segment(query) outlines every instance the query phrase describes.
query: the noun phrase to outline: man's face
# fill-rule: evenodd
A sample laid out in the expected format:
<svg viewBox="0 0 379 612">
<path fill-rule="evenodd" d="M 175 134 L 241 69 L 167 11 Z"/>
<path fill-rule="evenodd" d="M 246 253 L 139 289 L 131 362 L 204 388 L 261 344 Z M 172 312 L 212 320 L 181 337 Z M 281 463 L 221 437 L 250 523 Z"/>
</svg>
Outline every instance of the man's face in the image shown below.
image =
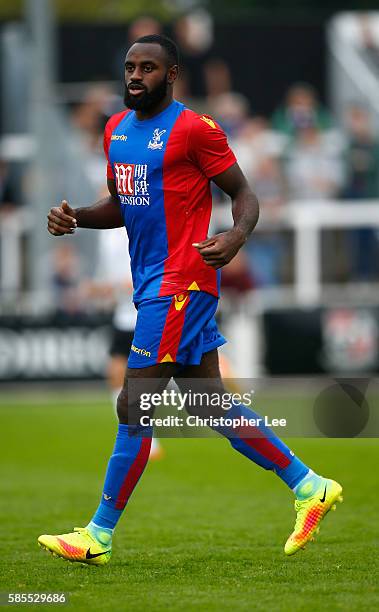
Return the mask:
<svg viewBox="0 0 379 612">
<path fill-rule="evenodd" d="M 125 105 L 131 109 L 147 111 L 153 109 L 164 99 L 167 94 L 169 85 L 172 84 L 176 77 L 176 69 L 172 67 L 168 69 L 166 52 L 159 44 L 143 43 L 135 43 L 129 50 L 126 56 L 125 63 L 125 90 L 124 101 Z"/>
</svg>

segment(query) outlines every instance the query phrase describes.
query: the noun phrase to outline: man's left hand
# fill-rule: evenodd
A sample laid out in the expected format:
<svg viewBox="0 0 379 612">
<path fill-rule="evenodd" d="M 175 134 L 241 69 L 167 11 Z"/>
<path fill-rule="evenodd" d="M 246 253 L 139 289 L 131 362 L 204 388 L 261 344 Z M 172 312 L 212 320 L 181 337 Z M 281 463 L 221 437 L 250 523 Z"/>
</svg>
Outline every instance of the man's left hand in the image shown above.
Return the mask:
<svg viewBox="0 0 379 612">
<path fill-rule="evenodd" d="M 199 243 L 193 243 L 193 245 L 198 251 L 206 264 L 216 269 L 220 268 L 229 263 L 244 244 L 246 240 L 241 231 L 235 228 L 228 231 L 218 234 Z"/>
</svg>

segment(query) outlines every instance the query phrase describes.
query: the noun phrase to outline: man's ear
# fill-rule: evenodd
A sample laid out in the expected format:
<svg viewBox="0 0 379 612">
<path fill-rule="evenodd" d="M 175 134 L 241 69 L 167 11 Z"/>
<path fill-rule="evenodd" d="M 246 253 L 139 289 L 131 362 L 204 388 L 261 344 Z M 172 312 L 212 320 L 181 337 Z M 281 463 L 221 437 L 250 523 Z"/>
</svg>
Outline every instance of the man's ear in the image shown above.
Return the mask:
<svg viewBox="0 0 379 612">
<path fill-rule="evenodd" d="M 168 75 L 167 79 L 169 84 L 173 84 L 177 78 L 178 76 L 178 66 L 176 65 L 172 66 L 171 66 L 168 71 Z"/>
</svg>

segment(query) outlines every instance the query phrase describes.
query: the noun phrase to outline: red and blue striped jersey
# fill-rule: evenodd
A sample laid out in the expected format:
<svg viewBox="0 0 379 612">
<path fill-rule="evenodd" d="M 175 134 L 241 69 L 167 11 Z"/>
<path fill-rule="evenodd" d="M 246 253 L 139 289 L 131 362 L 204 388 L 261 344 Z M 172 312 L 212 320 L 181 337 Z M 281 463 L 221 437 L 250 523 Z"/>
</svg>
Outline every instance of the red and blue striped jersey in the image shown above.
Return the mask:
<svg viewBox="0 0 379 612">
<path fill-rule="evenodd" d="M 142 299 L 176 294 L 186 290 L 200 290 L 219 296 L 219 274 L 211 267 L 206 265 L 196 249 L 191 245 L 207 238 L 212 206 L 210 180 L 234 164 L 237 160 L 229 147 L 224 132 L 209 116 L 197 114 L 180 103 L 174 100 L 164 111 L 147 120 L 138 120 L 135 111 L 125 111 L 112 116 L 106 126 L 104 136 L 104 149 L 108 161 L 107 177 L 115 181 L 124 221 L 129 237 L 129 248 L 134 288 L 134 300 L 137 304 Z"/>
</svg>

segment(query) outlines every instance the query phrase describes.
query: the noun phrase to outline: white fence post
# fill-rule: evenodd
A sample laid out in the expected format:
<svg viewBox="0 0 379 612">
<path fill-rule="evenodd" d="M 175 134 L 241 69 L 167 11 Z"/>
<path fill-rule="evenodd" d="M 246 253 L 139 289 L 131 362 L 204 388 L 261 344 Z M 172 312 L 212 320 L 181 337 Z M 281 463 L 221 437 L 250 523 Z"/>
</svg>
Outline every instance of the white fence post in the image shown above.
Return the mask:
<svg viewBox="0 0 379 612">
<path fill-rule="evenodd" d="M 294 240 L 295 274 L 295 289 L 296 299 L 299 305 L 305 306 L 309 306 L 318 302 L 321 296 L 321 268 L 320 229 L 316 224 L 312 224 L 307 209 L 298 211 L 298 215 L 294 220 L 294 228 L 295 236 Z"/>
</svg>

